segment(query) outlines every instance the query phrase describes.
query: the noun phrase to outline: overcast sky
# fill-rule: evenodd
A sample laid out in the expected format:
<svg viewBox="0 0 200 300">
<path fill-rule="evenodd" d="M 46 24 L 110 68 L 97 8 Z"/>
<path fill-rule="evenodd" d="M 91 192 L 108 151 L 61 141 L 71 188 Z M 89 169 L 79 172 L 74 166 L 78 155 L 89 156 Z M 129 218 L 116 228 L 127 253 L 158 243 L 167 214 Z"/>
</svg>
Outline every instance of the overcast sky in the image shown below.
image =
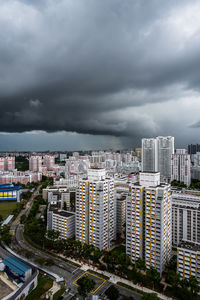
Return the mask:
<svg viewBox="0 0 200 300">
<path fill-rule="evenodd" d="M 174 135 L 176 147 L 184 147 L 189 143 L 200 143 L 200 1 L 182 0 L 66 0 L 0 0 L 0 150 L 65 150 L 139 147 L 141 137 L 151 137 L 159 135 Z"/>
</svg>

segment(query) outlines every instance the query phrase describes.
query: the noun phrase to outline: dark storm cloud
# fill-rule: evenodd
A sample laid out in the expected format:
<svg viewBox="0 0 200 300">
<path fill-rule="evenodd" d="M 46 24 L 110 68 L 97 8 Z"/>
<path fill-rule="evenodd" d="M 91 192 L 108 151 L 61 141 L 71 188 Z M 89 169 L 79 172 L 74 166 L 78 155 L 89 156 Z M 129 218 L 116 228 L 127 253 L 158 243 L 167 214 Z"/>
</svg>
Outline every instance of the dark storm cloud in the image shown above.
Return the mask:
<svg viewBox="0 0 200 300">
<path fill-rule="evenodd" d="M 184 26 L 184 12 L 188 20 L 188 11 L 197 9 L 198 2 L 194 1 L 192 6 L 190 1 L 161 1 L 103 0 L 99 1 L 89 0 L 85 1 L 63 0 L 30 1 L 26 0 L 10 1 L 1 1 L 0 18 L 0 127 L 3 132 L 19 132 L 35 130 L 41 130 L 52 132 L 63 130 L 84 133 L 123 136 L 138 136 L 156 134 L 159 130 L 159 124 L 145 108 L 148 103 L 163 103 L 175 98 L 180 99 L 185 90 L 198 90 L 200 81 L 200 69 L 199 48 L 200 44 L 198 23 L 193 20 Z M 144 107 L 144 112 L 137 112 L 138 107 Z M 125 114 L 126 108 L 130 112 Z"/>
</svg>

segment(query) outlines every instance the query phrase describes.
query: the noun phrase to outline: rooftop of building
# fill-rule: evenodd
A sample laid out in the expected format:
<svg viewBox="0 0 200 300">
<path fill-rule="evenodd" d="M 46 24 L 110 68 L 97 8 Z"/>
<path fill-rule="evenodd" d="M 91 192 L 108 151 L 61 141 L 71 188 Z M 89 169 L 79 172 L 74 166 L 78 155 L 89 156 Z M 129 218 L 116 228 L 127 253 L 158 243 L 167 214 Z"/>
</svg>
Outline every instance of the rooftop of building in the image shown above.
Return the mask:
<svg viewBox="0 0 200 300">
<path fill-rule="evenodd" d="M 21 186 L 15 186 L 12 184 L 8 184 L 10 183 L 6 184 L 1 184 L 0 187 L 0 192 L 12 191 L 16 191 L 21 189 Z"/>
<path fill-rule="evenodd" d="M 89 170 L 104 170 L 104 168 L 96 167 L 90 167 Z"/>
<path fill-rule="evenodd" d="M 1 276 L 2 278 L 4 274 L 3 272 L 1 273 L 0 271 L 0 299 L 2 299 L 10 294 L 13 290 L 14 289 L 11 289 L 10 285 L 13 283 L 8 281 L 10 280 L 6 278 L 8 280 L 2 280 L 3 278 L 1 280 Z M 16 287 L 17 289 L 17 286 Z"/>
<path fill-rule="evenodd" d="M 152 174 L 153 173 L 154 174 L 161 173 L 158 171 L 142 171 L 139 173 L 143 173 Z"/>
<path fill-rule="evenodd" d="M 7 258 L 2 261 L 5 266 L 10 267 L 8 268 L 15 272 L 19 275 L 23 275 L 24 273 L 30 269 L 31 269 L 30 267 L 14 257 L 11 256 Z"/>
<path fill-rule="evenodd" d="M 139 182 L 134 182 L 133 185 L 134 185 L 146 188 L 150 188 L 165 187 L 170 186 L 170 184 L 168 183 L 160 183 L 159 185 L 155 186 L 150 186 L 146 187 L 142 185 L 141 186 Z"/>
<path fill-rule="evenodd" d="M 183 248 L 193 251 L 200 251 L 200 245 L 195 244 L 190 242 L 186 242 L 182 241 L 179 245 L 178 248 Z"/>
<path fill-rule="evenodd" d="M 54 210 L 53 212 L 54 214 L 66 217 L 70 217 L 76 215 L 72 212 L 71 212 L 63 210 L 57 209 L 59 210 Z"/>
</svg>

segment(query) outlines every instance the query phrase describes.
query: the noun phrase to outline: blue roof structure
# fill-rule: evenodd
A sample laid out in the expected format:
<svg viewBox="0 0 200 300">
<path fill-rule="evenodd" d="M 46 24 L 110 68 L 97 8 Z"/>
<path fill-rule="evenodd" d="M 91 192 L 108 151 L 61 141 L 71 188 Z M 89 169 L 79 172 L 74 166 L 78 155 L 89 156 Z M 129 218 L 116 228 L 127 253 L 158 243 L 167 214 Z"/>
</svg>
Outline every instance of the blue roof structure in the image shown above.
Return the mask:
<svg viewBox="0 0 200 300">
<path fill-rule="evenodd" d="M 6 184 L 0 184 L 0 188 L 8 187 L 12 187 L 15 186 L 11 183 L 8 183 Z"/>
<path fill-rule="evenodd" d="M 21 186 L 16 186 L 16 187 L 11 184 L 12 185 L 7 185 L 9 184 L 5 185 L 0 185 L 0 192 L 4 192 L 5 190 L 5 192 L 10 191 L 17 191 L 21 189 Z"/>
<path fill-rule="evenodd" d="M 7 258 L 2 261 L 4 265 L 8 267 L 9 269 L 13 271 L 19 275 L 24 275 L 24 273 L 28 270 L 32 268 L 28 266 L 23 263 L 14 257 L 11 256 Z"/>
</svg>

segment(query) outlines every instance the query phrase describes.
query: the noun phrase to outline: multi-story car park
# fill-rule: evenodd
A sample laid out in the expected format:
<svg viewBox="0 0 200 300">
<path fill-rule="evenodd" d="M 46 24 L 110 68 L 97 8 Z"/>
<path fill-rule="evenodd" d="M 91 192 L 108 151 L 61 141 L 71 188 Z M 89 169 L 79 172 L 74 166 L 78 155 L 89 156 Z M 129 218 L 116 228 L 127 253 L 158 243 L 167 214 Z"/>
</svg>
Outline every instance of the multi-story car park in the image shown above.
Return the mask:
<svg viewBox="0 0 200 300">
<path fill-rule="evenodd" d="M 76 194 L 76 239 L 82 242 L 91 244 L 100 249 L 101 250 L 107 249 L 111 247 L 113 241 L 116 237 L 116 209 L 114 187 L 114 180 L 106 177 L 105 169 L 94 168 L 88 170 L 88 177 L 85 179 L 79 181 L 79 183 Z"/>
<path fill-rule="evenodd" d="M 139 183 L 131 185 L 130 191 L 130 195 L 127 199 L 126 224 L 126 253 L 131 256 L 132 261 L 134 262 L 139 258 L 143 258 L 148 269 L 151 266 L 158 270 L 161 274 L 167 261 L 169 261 L 171 256 L 171 193 L 169 184 L 160 184 L 160 172 L 150 173 L 144 172 L 140 174 L 140 178 Z"/>
<path fill-rule="evenodd" d="M 183 278 L 188 278 L 192 276 L 194 276 L 197 280 L 200 285 L 200 248 L 199 246 L 192 243 L 184 242 L 183 241 L 177 249 L 177 271 L 181 276 Z"/>
</svg>

